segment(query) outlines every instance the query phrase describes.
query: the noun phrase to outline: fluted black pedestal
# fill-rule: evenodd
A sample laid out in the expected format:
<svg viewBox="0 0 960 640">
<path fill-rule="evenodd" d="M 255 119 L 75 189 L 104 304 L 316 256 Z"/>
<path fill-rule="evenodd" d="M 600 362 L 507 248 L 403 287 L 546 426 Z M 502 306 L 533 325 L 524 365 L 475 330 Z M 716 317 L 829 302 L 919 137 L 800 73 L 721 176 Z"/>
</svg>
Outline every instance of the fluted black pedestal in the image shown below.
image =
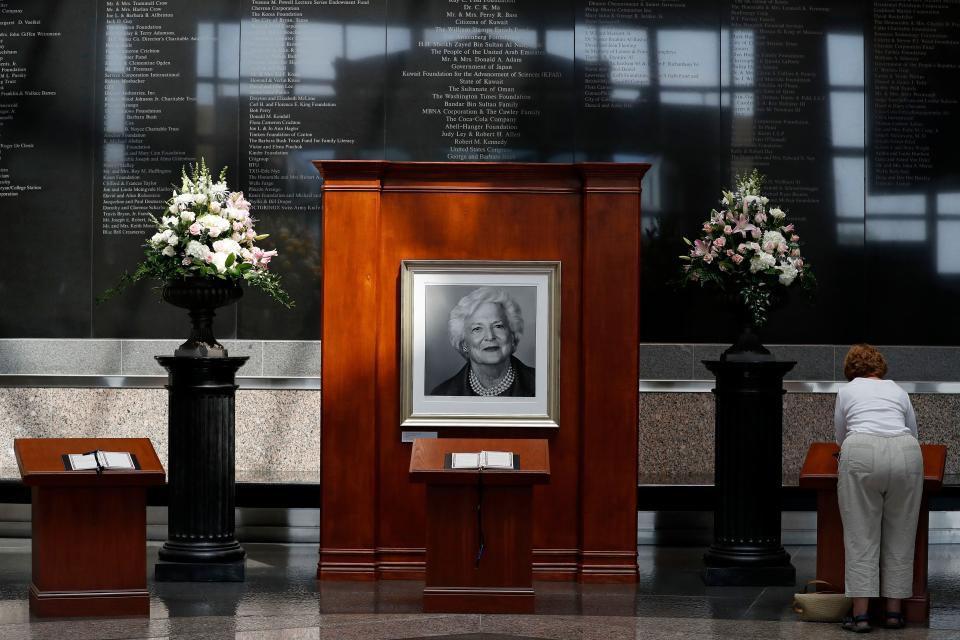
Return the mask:
<svg viewBox="0 0 960 640">
<path fill-rule="evenodd" d="M 773 360 L 769 354 L 751 360 L 743 356 L 732 360 L 704 361 L 705 366 L 716 375 L 715 468 L 716 500 L 714 518 L 714 542 L 704 557 L 704 580 L 706 584 L 720 586 L 745 585 L 794 585 L 796 571 L 781 543 L 782 417 L 783 376 L 797 363 Z"/>
<path fill-rule="evenodd" d="M 235 537 L 235 425 L 234 421 L 235 373 L 248 357 L 208 357 L 204 358 L 159 356 L 157 360 L 168 370 L 169 409 L 168 508 L 168 539 L 158 553 L 160 560 L 154 568 L 157 581 L 244 581 L 245 552 Z"/>
</svg>

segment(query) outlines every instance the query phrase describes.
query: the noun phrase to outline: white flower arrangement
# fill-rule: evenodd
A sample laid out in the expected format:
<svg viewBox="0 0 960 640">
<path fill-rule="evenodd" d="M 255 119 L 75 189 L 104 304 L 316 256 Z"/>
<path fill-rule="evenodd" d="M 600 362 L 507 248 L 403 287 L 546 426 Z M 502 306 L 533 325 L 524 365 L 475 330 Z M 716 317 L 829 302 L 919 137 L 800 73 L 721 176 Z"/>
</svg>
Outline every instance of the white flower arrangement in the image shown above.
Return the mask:
<svg viewBox="0 0 960 640">
<path fill-rule="evenodd" d="M 809 290 L 816 286 L 816 281 L 809 265 L 801 255 L 800 239 L 792 223 L 787 223 L 785 212 L 778 207 L 770 207 L 768 198 L 760 194 L 764 177 L 754 169 L 750 175 L 738 177 L 735 191 L 724 191 L 721 199 L 722 211 L 712 210 L 709 219 L 702 226 L 703 235 L 694 241 L 684 238 L 690 249 L 688 255 L 679 256 L 685 263 L 681 276 L 682 285 L 698 283 L 702 286 L 711 286 L 736 296 L 738 302 L 744 306 L 752 326 L 759 328 L 765 325 L 768 311 L 785 295 L 786 289 L 798 281 L 802 288 Z"/>
<path fill-rule="evenodd" d="M 250 214 L 251 205 L 241 192 L 231 192 L 226 183 L 226 167 L 215 182 L 203 158 L 199 163 L 181 171 L 182 180 L 179 189 L 175 188 L 161 217 L 149 216 L 156 226 L 156 231 L 145 244 L 145 257 L 133 274 L 124 274 L 118 286 L 105 292 L 100 300 L 110 298 L 130 284 L 146 278 L 153 278 L 165 284 L 180 279 L 195 277 L 240 281 L 261 289 L 286 308 L 294 306 L 291 297 L 280 285 L 278 276 L 269 270 L 270 261 L 279 253 L 256 245 L 270 234 L 258 234 L 254 228 L 256 221 Z"/>
</svg>

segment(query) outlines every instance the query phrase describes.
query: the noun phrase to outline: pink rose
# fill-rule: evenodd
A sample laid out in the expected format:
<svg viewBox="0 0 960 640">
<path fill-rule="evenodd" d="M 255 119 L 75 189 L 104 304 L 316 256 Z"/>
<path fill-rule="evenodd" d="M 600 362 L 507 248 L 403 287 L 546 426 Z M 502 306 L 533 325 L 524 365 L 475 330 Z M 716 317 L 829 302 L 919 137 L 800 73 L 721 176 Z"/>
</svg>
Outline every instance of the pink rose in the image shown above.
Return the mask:
<svg viewBox="0 0 960 640">
<path fill-rule="evenodd" d="M 799 257 L 800 255 L 800 250 L 798 249 L 795 249 L 791 250 L 791 256 L 795 257 Z"/>
<path fill-rule="evenodd" d="M 795 268 L 799 270 L 803 268 L 803 264 L 804 264 L 802 259 L 798 259 L 794 261 L 794 264 Z"/>
<path fill-rule="evenodd" d="M 760 229 L 754 228 L 751 232 L 751 236 L 755 239 L 760 239 L 761 235 L 761 233 Z"/>
<path fill-rule="evenodd" d="M 213 252 L 206 254 L 205 259 L 206 263 L 211 264 L 213 261 L 214 254 Z"/>
<path fill-rule="evenodd" d="M 799 235 L 793 234 L 790 239 L 793 242 L 798 242 L 800 239 Z"/>
<path fill-rule="evenodd" d="M 220 234 L 220 229 L 215 227 L 208 229 L 208 235 L 211 237 L 218 237 Z"/>
<path fill-rule="evenodd" d="M 729 225 L 725 225 L 723 231 L 724 235 L 731 235 L 733 232 L 733 228 Z"/>
<path fill-rule="evenodd" d="M 703 230 L 705 233 L 709 233 L 712 229 L 712 228 L 709 222 L 705 222 L 703 225 Z"/>
<path fill-rule="evenodd" d="M 714 240 L 713 243 L 717 248 L 720 248 L 724 247 L 726 243 L 726 239 L 723 237 L 719 237 Z"/>
<path fill-rule="evenodd" d="M 729 249 L 725 252 L 728 257 L 732 257 L 737 254 L 731 249 Z"/>
<path fill-rule="evenodd" d="M 198 223 L 193 223 L 188 229 L 190 234 L 194 236 L 200 235 L 202 231 L 202 226 Z"/>
<path fill-rule="evenodd" d="M 792 222 L 781 229 L 785 232 L 791 232 L 794 230 L 794 226 Z"/>
<path fill-rule="evenodd" d="M 734 254 L 732 257 L 732 261 L 736 264 L 740 264 L 743 260 L 744 258 L 742 255 L 738 254 Z"/>
</svg>

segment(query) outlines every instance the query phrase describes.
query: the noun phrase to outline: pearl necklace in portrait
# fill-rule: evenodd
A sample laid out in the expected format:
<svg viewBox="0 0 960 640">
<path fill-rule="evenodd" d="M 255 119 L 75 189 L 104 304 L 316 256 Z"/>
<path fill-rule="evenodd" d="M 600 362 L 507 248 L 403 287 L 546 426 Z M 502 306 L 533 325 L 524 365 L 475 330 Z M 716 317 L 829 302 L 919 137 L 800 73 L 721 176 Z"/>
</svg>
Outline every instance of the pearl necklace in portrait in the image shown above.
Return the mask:
<svg viewBox="0 0 960 640">
<path fill-rule="evenodd" d="M 469 382 L 472 389 L 478 396 L 498 396 L 505 392 L 513 383 L 515 377 L 513 365 L 511 363 L 508 371 L 504 374 L 496 384 L 489 388 L 483 386 L 471 368 L 469 372 Z"/>
</svg>

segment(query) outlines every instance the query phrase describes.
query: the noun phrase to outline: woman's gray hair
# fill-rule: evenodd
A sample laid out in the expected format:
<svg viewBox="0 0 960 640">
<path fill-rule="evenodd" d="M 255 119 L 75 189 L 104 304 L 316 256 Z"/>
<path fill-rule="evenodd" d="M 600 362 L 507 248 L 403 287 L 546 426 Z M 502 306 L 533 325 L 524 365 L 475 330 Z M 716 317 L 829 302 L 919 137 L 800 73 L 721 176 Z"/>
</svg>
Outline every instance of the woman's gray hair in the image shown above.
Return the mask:
<svg viewBox="0 0 960 640">
<path fill-rule="evenodd" d="M 455 307 L 451 310 L 448 323 L 448 331 L 450 344 L 462 357 L 466 357 L 462 350 L 464 335 L 465 322 L 482 304 L 487 303 L 498 304 L 503 310 L 510 330 L 513 335 L 515 348 L 523 332 L 524 324 L 520 307 L 514 299 L 502 289 L 490 287 L 480 287 L 462 298 Z"/>
</svg>

